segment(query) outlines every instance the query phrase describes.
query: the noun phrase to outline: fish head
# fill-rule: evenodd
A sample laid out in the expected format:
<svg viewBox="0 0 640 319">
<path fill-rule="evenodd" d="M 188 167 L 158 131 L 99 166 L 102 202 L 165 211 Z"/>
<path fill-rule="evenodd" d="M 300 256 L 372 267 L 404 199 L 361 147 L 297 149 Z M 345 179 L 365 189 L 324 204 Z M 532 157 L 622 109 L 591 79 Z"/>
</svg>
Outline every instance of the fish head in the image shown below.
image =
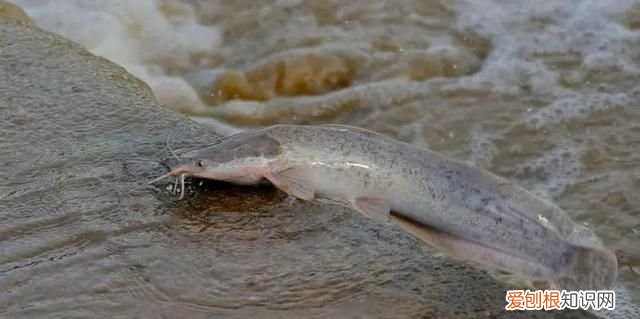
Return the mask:
<svg viewBox="0 0 640 319">
<path fill-rule="evenodd" d="M 242 184 L 255 184 L 262 180 L 270 162 L 278 158 L 281 152 L 280 142 L 269 136 L 267 130 L 252 130 L 239 133 L 225 138 L 213 145 L 187 152 L 181 155 L 181 159 L 166 159 L 165 163 L 171 170 L 170 175 L 177 176 L 183 175 Z"/>
</svg>

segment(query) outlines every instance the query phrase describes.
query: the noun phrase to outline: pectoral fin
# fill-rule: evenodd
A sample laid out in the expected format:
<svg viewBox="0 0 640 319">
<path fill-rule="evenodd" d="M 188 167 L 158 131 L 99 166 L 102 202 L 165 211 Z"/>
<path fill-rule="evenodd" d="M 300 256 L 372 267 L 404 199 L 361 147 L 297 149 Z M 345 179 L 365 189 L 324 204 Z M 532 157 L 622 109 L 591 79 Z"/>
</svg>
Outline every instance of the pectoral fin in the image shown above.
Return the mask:
<svg viewBox="0 0 640 319">
<path fill-rule="evenodd" d="M 365 216 L 374 220 L 378 222 L 387 222 L 389 218 L 390 212 L 390 207 L 386 200 L 382 198 L 376 197 L 372 197 L 365 196 L 356 198 L 353 202 L 354 209 Z"/>
<path fill-rule="evenodd" d="M 294 168 L 287 168 L 281 170 L 265 172 L 265 177 L 279 189 L 292 196 L 305 200 L 310 200 L 314 198 L 314 191 L 310 184 L 306 175 L 302 169 Z"/>
</svg>

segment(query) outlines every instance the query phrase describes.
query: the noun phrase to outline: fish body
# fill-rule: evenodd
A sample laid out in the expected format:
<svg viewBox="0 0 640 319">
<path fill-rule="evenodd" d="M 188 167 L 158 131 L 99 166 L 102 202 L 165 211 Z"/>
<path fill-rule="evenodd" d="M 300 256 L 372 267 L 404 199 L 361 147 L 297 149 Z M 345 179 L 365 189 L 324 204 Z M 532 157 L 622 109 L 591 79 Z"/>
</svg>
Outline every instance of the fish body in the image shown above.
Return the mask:
<svg viewBox="0 0 640 319">
<path fill-rule="evenodd" d="M 460 161 L 453 160 L 437 153 L 363 129 L 344 125 L 277 125 L 234 135 L 213 146 L 184 154 L 184 159 L 173 167 L 175 175 L 182 174 L 243 184 L 254 184 L 265 178 L 278 188 L 295 197 L 305 200 L 323 198 L 350 206 L 365 216 L 380 222 L 391 222 L 431 245 L 455 257 L 517 274 L 531 279 L 549 281 L 562 288 L 598 289 L 610 286 L 617 275 L 617 263 L 615 255 L 600 246 L 594 234 L 586 231 L 591 243 L 587 245 L 584 230 L 574 223 L 562 209 L 534 195 L 508 180 Z"/>
</svg>

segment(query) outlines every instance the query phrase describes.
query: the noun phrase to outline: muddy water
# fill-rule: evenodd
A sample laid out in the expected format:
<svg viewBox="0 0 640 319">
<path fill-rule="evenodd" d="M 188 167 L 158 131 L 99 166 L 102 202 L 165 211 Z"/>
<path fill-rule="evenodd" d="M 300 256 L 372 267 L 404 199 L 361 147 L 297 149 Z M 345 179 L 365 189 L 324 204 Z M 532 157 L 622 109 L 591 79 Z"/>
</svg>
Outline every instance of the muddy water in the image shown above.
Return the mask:
<svg viewBox="0 0 640 319">
<path fill-rule="evenodd" d="M 257 3 L 248 1 L 96 1 L 17 1 L 39 26 L 63 35 L 86 46 L 92 52 L 116 62 L 149 84 L 160 103 L 189 115 L 225 134 L 244 128 L 279 123 L 347 123 L 366 127 L 470 162 L 514 180 L 565 208 L 574 219 L 590 226 L 619 257 L 620 273 L 617 291 L 630 304 L 640 304 L 640 203 L 636 195 L 640 190 L 640 91 L 637 85 L 640 74 L 640 2 L 627 0 L 518 2 L 494 0 L 470 1 L 277 1 Z"/>
<path fill-rule="evenodd" d="M 151 161 L 168 155 L 165 145 L 168 136 L 174 145 L 189 147 L 213 141 L 219 136 L 209 128 L 157 106 L 147 85 L 106 60 L 95 57 L 73 43 L 28 25 L 0 19 L 0 43 L 3 75 L 0 79 L 0 155 L 3 165 L 0 176 L 0 318 L 257 318 L 462 318 L 515 316 L 504 311 L 504 295 L 508 287 L 479 271 L 437 255 L 397 229 L 373 223 L 346 209 L 330 205 L 287 201 L 283 195 L 270 187 L 245 188 L 213 183 L 190 183 L 185 201 L 178 201 L 168 190 L 170 182 L 129 191 L 166 170 Z M 534 313 L 533 318 L 587 316 L 579 311 L 556 314 Z"/>
</svg>

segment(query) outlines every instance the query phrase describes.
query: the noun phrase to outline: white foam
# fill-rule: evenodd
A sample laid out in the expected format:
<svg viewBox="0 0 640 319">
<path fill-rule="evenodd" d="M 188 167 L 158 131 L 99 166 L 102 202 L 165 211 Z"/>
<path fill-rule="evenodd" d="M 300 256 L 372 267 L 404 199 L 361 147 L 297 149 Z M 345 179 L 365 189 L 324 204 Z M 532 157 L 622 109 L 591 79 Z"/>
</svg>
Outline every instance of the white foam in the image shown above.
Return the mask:
<svg viewBox="0 0 640 319">
<path fill-rule="evenodd" d="M 471 130 L 471 135 L 470 133 L 471 140 L 470 144 L 471 152 L 470 162 L 479 167 L 489 167 L 498 151 L 498 149 L 494 142 L 495 136 L 482 130 L 480 126 L 476 125 Z"/>
<path fill-rule="evenodd" d="M 519 165 L 516 168 L 519 174 L 525 175 L 532 172 L 542 172 L 543 178 L 542 183 L 535 185 L 532 191 L 538 195 L 545 198 L 552 198 L 559 195 L 568 187 L 574 184 L 582 172 L 583 168 L 579 157 L 582 153 L 583 145 L 568 141 L 558 141 L 556 146 L 551 151 L 547 151 L 543 156 L 530 160 Z"/>
<path fill-rule="evenodd" d="M 535 1 L 463 0 L 455 3 L 458 28 L 475 32 L 490 40 L 491 50 L 480 71 L 468 77 L 459 79 L 448 86 L 455 88 L 487 88 L 500 95 L 537 96 L 544 100 L 554 97 L 547 105 L 531 112 L 523 112 L 522 124 L 535 129 L 543 129 L 547 126 L 585 118 L 596 112 L 633 104 L 629 92 L 611 90 L 576 90 L 563 84 L 561 70 L 546 62 L 544 58 L 557 56 L 574 60 L 581 67 L 571 68 L 570 77 L 589 85 L 587 74 L 595 72 L 605 73 L 609 71 L 624 72 L 626 76 L 640 76 L 640 71 L 632 53 L 640 36 L 640 31 L 627 29 L 623 24 L 625 13 L 639 2 L 632 0 L 617 0 Z M 536 193 L 546 197 L 558 195 L 568 186 L 574 184 L 582 170 L 579 157 L 584 146 L 570 139 L 556 136 L 553 142 L 556 147 L 541 157 L 519 166 L 519 170 L 543 170 L 546 180 L 536 187 Z M 471 144 L 473 161 L 483 162 L 491 159 L 491 153 L 479 145 L 491 145 L 486 136 L 474 130 Z M 513 108 L 528 109 L 532 106 L 513 104 Z"/>
<path fill-rule="evenodd" d="M 97 1 L 75 0 L 56 1 L 52 0 L 18 0 L 16 1 L 40 27 L 60 34 L 83 45 L 93 53 L 114 61 L 150 85 L 160 102 L 182 110 L 204 107 L 198 96 L 191 86 L 180 77 L 170 75 L 166 67 L 182 69 L 196 69 L 198 65 L 193 65 L 192 57 L 199 54 L 211 55 L 220 47 L 222 40 L 220 30 L 214 26 L 206 26 L 199 23 L 196 14 L 191 6 L 177 2 L 172 3 L 171 14 L 167 15 L 161 10 L 162 0 L 131 1 L 125 0 L 105 0 Z"/>
<path fill-rule="evenodd" d="M 559 84 L 559 74 L 541 61 L 537 56 L 547 54 L 562 54 L 573 53 L 581 57 L 583 65 L 582 72 L 613 67 L 640 75 L 640 71 L 633 60 L 632 50 L 638 38 L 638 32 L 627 30 L 621 23 L 625 12 L 638 2 L 631 0 L 617 0 L 609 1 L 593 0 L 571 1 L 528 1 L 469 0 L 457 2 L 458 24 L 460 28 L 475 31 L 491 40 L 492 50 L 481 71 L 461 83 L 463 84 L 491 83 L 496 92 L 508 94 L 536 94 L 554 97 L 568 92 Z M 523 85 L 527 87 L 528 92 L 522 92 Z"/>
<path fill-rule="evenodd" d="M 571 120 L 584 118 L 597 111 L 603 111 L 618 107 L 624 107 L 631 104 L 631 98 L 626 93 L 611 93 L 579 94 L 575 93 L 567 96 L 563 98 L 559 98 L 547 106 L 537 110 L 531 113 L 526 117 L 525 122 L 529 127 L 540 128 L 545 125 L 562 123 Z"/>
</svg>

